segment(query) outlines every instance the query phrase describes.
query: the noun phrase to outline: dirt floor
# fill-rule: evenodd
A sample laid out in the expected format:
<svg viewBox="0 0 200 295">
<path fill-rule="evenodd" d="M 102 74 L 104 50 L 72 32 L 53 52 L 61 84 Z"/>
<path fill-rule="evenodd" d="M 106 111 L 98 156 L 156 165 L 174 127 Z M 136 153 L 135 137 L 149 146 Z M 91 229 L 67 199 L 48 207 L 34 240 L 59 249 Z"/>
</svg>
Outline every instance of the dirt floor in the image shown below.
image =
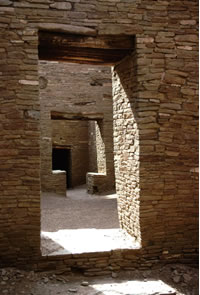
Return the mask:
<svg viewBox="0 0 200 295">
<path fill-rule="evenodd" d="M 0 269 L 0 295 L 7 295 L 68 295 L 72 294 L 83 295 L 176 295 L 199 295 L 198 280 L 198 269 L 194 269 L 183 265 L 168 265 L 159 269 L 150 271 L 137 271 L 121 272 L 110 277 L 106 276 L 93 278 L 80 276 L 81 275 L 66 276 L 62 274 L 48 273 L 42 273 L 28 272 L 12 268 Z"/>
<path fill-rule="evenodd" d="M 92 195 L 87 194 L 85 186 L 81 186 L 67 191 L 67 197 L 52 193 L 46 193 L 42 195 L 42 200 L 41 204 L 42 212 L 42 218 L 41 222 L 42 226 L 41 239 L 42 252 L 44 256 L 50 254 L 56 255 L 61 254 L 95 252 L 108 251 L 116 249 L 134 249 L 140 247 L 131 236 L 121 229 L 119 227 L 117 208 L 117 198 L 116 194 Z"/>
<path fill-rule="evenodd" d="M 73 189 L 67 190 L 67 197 L 58 194 L 52 193 L 43 193 L 41 202 L 42 216 L 42 231 L 50 232 L 55 231 L 62 229 L 80 229 L 87 228 L 106 229 L 119 228 L 119 224 L 117 210 L 117 198 L 116 194 L 112 193 L 103 195 L 91 195 L 86 192 L 86 186 L 80 186 Z"/>
</svg>

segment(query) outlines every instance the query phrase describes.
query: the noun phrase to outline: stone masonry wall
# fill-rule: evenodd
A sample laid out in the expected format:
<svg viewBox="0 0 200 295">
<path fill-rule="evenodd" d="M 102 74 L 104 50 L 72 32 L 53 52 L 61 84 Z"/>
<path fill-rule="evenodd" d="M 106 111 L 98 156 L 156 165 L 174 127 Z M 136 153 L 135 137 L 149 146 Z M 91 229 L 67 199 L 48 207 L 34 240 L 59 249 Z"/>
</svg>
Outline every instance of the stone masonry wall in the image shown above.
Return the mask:
<svg viewBox="0 0 200 295">
<path fill-rule="evenodd" d="M 39 254 L 40 234 L 40 134 L 39 126 L 40 112 L 38 84 L 37 49 L 37 34 L 26 27 L 26 22 L 23 21 L 23 17 L 18 17 L 14 8 L 7 6 L 14 3 L 8 2 L 5 7 L 0 6 L 0 56 L 1 54 L 0 63 L 0 117 L 1 123 L 0 134 L 0 212 L 0 260 L 9 264 L 15 261 Z"/>
<path fill-rule="evenodd" d="M 89 161 L 89 172 L 105 173 L 106 169 L 106 159 L 105 155 L 106 155 L 104 139 L 103 123 L 101 119 L 97 121 L 92 121 L 88 122 L 89 124 L 89 156 L 90 154 Z M 112 124 L 111 127 L 112 129 Z M 107 125 L 106 128 L 108 127 Z"/>
<path fill-rule="evenodd" d="M 96 139 L 97 157 L 97 164 L 98 172 L 101 173 L 105 173 L 106 169 L 105 145 L 104 135 L 103 122 L 95 122 L 95 127 Z"/>
<path fill-rule="evenodd" d="M 96 172 L 98 171 L 97 160 L 97 149 L 96 132 L 96 122 L 94 121 L 90 121 L 88 125 L 88 133 L 89 131 L 88 138 L 89 140 L 88 145 L 90 157 L 91 160 L 89 162 L 89 171 L 92 172 Z"/>
<path fill-rule="evenodd" d="M 103 193 L 107 191 L 114 191 L 115 187 L 115 179 L 112 171 L 114 170 L 108 171 L 114 167 L 110 165 L 113 157 L 113 150 L 112 152 L 113 145 L 112 141 L 108 142 L 109 136 L 113 131 L 113 122 L 110 122 L 110 124 L 105 125 L 103 120 L 98 120 L 93 122 L 89 122 L 89 131 L 92 131 L 89 134 L 89 164 L 91 169 L 87 176 L 87 190 L 89 194 L 99 193 Z M 107 172 L 109 175 L 113 175 L 113 178 L 109 186 L 108 183 Z"/>
<path fill-rule="evenodd" d="M 97 113 L 102 113 L 103 116 L 102 125 L 103 130 L 107 130 L 104 134 L 104 143 L 105 147 L 104 154 L 107 164 L 103 167 L 106 177 L 103 182 L 107 185 L 103 189 L 108 190 L 114 187 L 113 141 L 112 122 L 112 114 L 111 75 L 109 67 L 102 67 L 83 65 L 64 63 L 40 61 L 39 71 L 40 79 L 41 123 L 41 178 L 43 191 L 55 191 L 54 187 L 56 176 L 56 182 L 60 183 L 61 192 L 65 194 L 64 178 L 60 175 L 52 175 L 52 131 L 54 140 L 58 140 L 58 137 L 64 139 L 58 144 L 76 145 L 72 152 L 73 185 L 84 183 L 83 176 L 88 170 L 88 162 L 93 162 L 97 162 L 94 152 L 90 150 L 89 157 L 89 161 L 87 156 L 82 157 L 80 152 L 85 144 L 86 139 L 83 140 L 83 133 L 76 134 L 78 130 L 72 121 L 73 129 L 70 130 L 76 137 L 81 136 L 80 141 L 84 141 L 81 148 L 77 149 L 77 142 L 71 142 L 73 138 L 67 139 L 70 129 L 63 130 L 65 124 L 65 128 L 69 121 L 60 123 L 56 120 L 51 127 L 50 111 L 58 111 L 77 114 L 82 112 Z M 95 147 L 100 147 L 102 143 L 99 141 L 97 136 L 98 143 Z M 101 158 L 101 152 L 97 151 L 98 158 Z M 102 167 L 102 160 L 96 166 Z M 79 166 L 82 160 L 83 165 Z M 55 137 L 57 132 L 57 137 Z M 58 191 L 57 186 L 56 191 Z"/>
<path fill-rule="evenodd" d="M 175 2 L 176 8 L 172 7 L 167 1 L 147 8 L 143 29 L 148 31 L 147 35 L 136 35 L 136 45 L 132 68 L 128 59 L 115 68 L 114 75 L 114 96 L 116 106 L 114 110 L 115 126 L 115 156 L 116 166 L 120 171 L 117 184 L 120 191 L 119 206 L 122 218 L 121 223 L 123 227 L 140 239 L 143 247 L 148 251 L 158 251 L 162 248 L 164 253 L 174 255 L 178 252 L 195 252 L 193 246 L 197 244 L 197 234 L 196 230 L 198 199 L 195 190 L 195 180 L 193 176 L 193 171 L 197 171 L 197 155 L 194 151 L 197 137 L 197 112 L 198 107 L 197 96 L 197 68 L 194 61 L 198 54 L 197 50 L 196 19 L 189 20 L 189 15 L 195 15 L 194 9 L 195 3 L 191 4 L 189 11 L 186 11 L 186 3 Z M 131 181 L 130 172 L 136 179 Z M 155 21 L 150 28 L 150 19 Z M 142 9 L 146 6 L 142 4 L 138 7 Z M 191 237 L 194 241 L 191 248 Z M 137 232 L 140 228 L 141 237 Z M 190 258 L 194 254 L 188 254 Z M 140 218 L 140 225 L 137 223 Z M 125 151 L 120 153 L 120 149 Z"/>
<path fill-rule="evenodd" d="M 163 19 L 156 19 L 154 28 L 147 39 L 138 36 L 136 48 L 138 56 L 138 87 L 139 91 L 137 107 L 140 147 L 140 178 L 141 200 L 140 224 L 143 242 L 143 246 L 153 251 L 157 250 L 159 246 L 163 248 L 163 253 L 173 254 L 187 253 L 189 259 L 194 255 L 189 252 L 194 252 L 197 245 L 197 233 L 196 228 L 198 216 L 197 212 L 198 202 L 195 186 L 196 181 L 193 177 L 193 171 L 198 167 L 198 153 L 196 149 L 196 142 L 198 135 L 198 115 L 197 86 L 198 76 L 196 59 L 198 55 L 196 28 L 196 2 L 175 2 L 171 1 L 163 6 L 157 6 L 158 12 L 153 12 L 154 18 L 158 15 Z M 157 230 L 152 234 L 149 228 L 149 224 Z M 144 72 L 144 63 L 149 67 Z M 152 14 L 153 6 L 149 15 L 147 12 L 147 17 Z M 144 121 L 148 117 L 149 121 Z"/>
<path fill-rule="evenodd" d="M 86 174 L 88 171 L 89 162 L 88 143 L 88 121 L 80 121 L 56 120 L 52 120 L 52 139 L 53 147 L 66 148 L 70 148 L 71 152 L 71 171 L 67 171 L 67 173 L 71 173 L 71 185 L 72 187 L 84 184 L 86 183 Z"/>
<path fill-rule="evenodd" d="M 128 233 L 135 237 L 138 242 L 141 242 L 140 231 L 140 178 L 140 169 L 139 164 L 140 157 L 139 134 L 139 130 L 137 122 L 136 106 L 137 94 L 137 66 L 136 53 L 134 50 L 132 56 L 128 57 L 113 69 L 113 92 L 114 114 L 114 149 L 115 159 L 116 179 L 116 189 L 119 196 L 118 199 L 119 221 L 122 228 L 126 229 Z"/>
<path fill-rule="evenodd" d="M 189 1 L 169 0 L 140 0 L 132 1 L 128 0 L 100 1 L 72 0 L 67 2 L 50 0 L 27 0 L 17 1 L 5 0 L 0 2 L 0 85 L 1 96 L 0 118 L 1 122 L 0 141 L 0 257 L 1 264 L 13 265 L 17 264 L 26 265 L 34 260 L 38 262 L 37 268 L 44 268 L 46 263 L 52 267 L 56 265 L 55 258 L 45 258 L 45 263 L 39 264 L 40 258 L 40 131 L 39 110 L 43 115 L 43 110 L 39 103 L 38 46 L 37 27 L 48 23 L 69 25 L 67 30 L 92 33 L 97 35 L 122 34 L 135 35 L 135 46 L 133 55 L 129 57 L 135 69 L 124 61 L 114 69 L 113 80 L 115 84 L 113 88 L 115 103 L 115 153 L 117 192 L 119 196 L 120 224 L 141 241 L 141 248 L 136 256 L 133 250 L 123 258 L 111 260 L 120 263 L 122 267 L 126 264 L 136 267 L 150 267 L 160 261 L 167 263 L 172 262 L 195 263 L 197 258 L 198 238 L 198 196 L 197 192 L 198 136 L 198 114 L 197 110 L 198 100 L 198 37 L 197 33 L 198 11 L 198 2 L 194 0 Z M 85 261 L 78 261 L 77 265 L 83 264 L 88 268 L 95 267 L 87 257 Z M 122 141 L 125 152 L 117 149 L 118 141 Z M 71 263 L 67 258 L 60 266 L 65 268 Z M 106 258 L 103 265 L 113 266 Z M 126 123 L 131 127 L 123 130 Z M 126 122 L 130 115 L 131 122 Z M 121 120 L 121 128 L 117 123 Z M 78 257 L 71 257 L 72 261 Z M 121 163 L 124 171 L 120 167 Z"/>
</svg>

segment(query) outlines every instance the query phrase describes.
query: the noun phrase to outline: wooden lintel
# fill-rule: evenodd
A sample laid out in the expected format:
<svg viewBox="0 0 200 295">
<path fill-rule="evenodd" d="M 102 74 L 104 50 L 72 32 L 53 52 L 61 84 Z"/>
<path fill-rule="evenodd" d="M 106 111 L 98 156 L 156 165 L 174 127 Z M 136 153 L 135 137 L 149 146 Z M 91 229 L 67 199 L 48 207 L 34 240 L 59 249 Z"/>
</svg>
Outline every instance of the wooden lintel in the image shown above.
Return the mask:
<svg viewBox="0 0 200 295">
<path fill-rule="evenodd" d="M 72 149 L 72 145 L 66 145 L 61 143 L 55 142 L 53 142 L 52 145 L 53 148 L 61 149 L 65 148 L 63 149 Z"/>
<path fill-rule="evenodd" d="M 133 51 L 134 43 L 134 37 L 126 36 L 97 36 L 99 37 L 90 36 L 66 34 L 55 32 L 39 31 L 39 58 L 43 60 L 47 60 L 62 61 L 80 63 L 114 65 L 117 63 Z"/>
<path fill-rule="evenodd" d="M 101 113 L 88 113 L 84 112 L 80 113 L 67 113 L 63 112 L 51 111 L 51 119 L 54 120 L 93 120 L 97 121 L 98 120 L 102 120 L 103 118 L 103 114 Z"/>
<path fill-rule="evenodd" d="M 60 47 L 64 48 L 65 47 L 69 48 L 70 47 L 74 48 L 75 47 L 87 48 L 106 49 L 133 49 L 134 45 L 134 37 L 130 36 L 116 36 L 110 35 L 94 37 L 95 36 L 89 36 L 70 34 L 57 33 L 53 32 L 39 31 L 39 44 L 41 47 L 44 46 L 49 46 Z"/>
<path fill-rule="evenodd" d="M 59 48 L 53 48 L 47 47 L 45 48 L 41 48 L 39 51 L 40 55 L 40 59 L 45 60 L 55 60 L 59 61 L 76 62 L 85 63 L 106 64 L 113 65 L 121 60 L 131 52 L 127 50 L 121 50 L 117 49 L 113 50 L 112 49 L 106 50 L 102 49 L 86 48 L 63 48 L 65 49 Z"/>
</svg>

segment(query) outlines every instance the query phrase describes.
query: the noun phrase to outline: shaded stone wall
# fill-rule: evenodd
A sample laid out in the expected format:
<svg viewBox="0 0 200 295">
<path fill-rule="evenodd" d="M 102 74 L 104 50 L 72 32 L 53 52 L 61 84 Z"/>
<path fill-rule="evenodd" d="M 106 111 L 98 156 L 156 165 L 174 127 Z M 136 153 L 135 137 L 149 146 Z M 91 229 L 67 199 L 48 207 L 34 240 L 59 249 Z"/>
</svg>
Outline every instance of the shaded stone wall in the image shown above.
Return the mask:
<svg viewBox="0 0 200 295">
<path fill-rule="evenodd" d="M 97 120 L 99 121 L 92 121 L 88 122 L 89 124 L 89 155 L 90 153 L 89 165 L 90 169 L 89 170 L 90 172 L 105 173 L 106 169 L 106 156 L 105 158 L 106 153 L 105 148 L 104 129 L 104 125 L 102 120 Z M 111 124 L 111 131 L 112 129 L 112 122 Z M 108 125 L 105 127 L 108 128 Z"/>
<path fill-rule="evenodd" d="M 88 132 L 89 132 L 88 136 L 89 140 L 88 145 L 90 157 L 91 160 L 89 162 L 89 171 L 92 172 L 96 172 L 98 171 L 97 160 L 97 150 L 96 133 L 96 125 L 95 121 L 91 121 L 89 122 L 88 123 Z"/>
<path fill-rule="evenodd" d="M 159 261 L 174 262 L 179 261 L 191 263 L 196 261 L 198 242 L 198 196 L 197 192 L 198 134 L 197 92 L 198 82 L 198 37 L 197 33 L 198 7 L 197 1 L 148 1 L 143 0 L 131 1 L 91 1 L 87 3 L 81 0 L 66 3 L 42 0 L 39 2 L 25 1 L 2 1 L 0 9 L 0 49 L 2 58 L 0 62 L 1 107 L 0 112 L 1 123 L 0 152 L 0 211 L 0 230 L 1 234 L 0 249 L 2 264 L 25 264 L 24 260 L 31 262 L 33 258 L 39 261 L 40 219 L 40 177 L 39 118 L 38 43 L 37 28 L 39 23 L 56 23 L 76 26 L 94 34 L 127 34 L 136 36 L 135 56 L 137 88 L 133 90 L 131 84 L 126 86 L 134 95 L 134 119 L 128 104 L 128 96 L 120 85 L 121 78 L 126 84 L 126 79 L 120 69 L 123 64 L 115 68 L 115 79 L 119 86 L 114 86 L 115 97 L 119 87 L 122 112 L 122 125 L 126 120 L 125 113 L 129 114 L 138 125 L 131 124 L 135 129 L 127 130 L 125 139 L 117 130 L 115 136 L 126 141 L 122 145 L 129 145 L 128 133 L 132 142 L 126 150 L 128 161 L 122 165 L 128 171 L 130 165 L 134 166 L 134 159 L 131 158 L 133 151 L 138 145 L 135 136 L 139 135 L 139 156 L 134 154 L 135 161 L 138 163 L 139 187 L 135 184 L 135 177 L 131 176 L 130 180 L 117 169 L 116 178 L 120 197 L 124 205 L 120 205 L 121 224 L 138 237 L 138 230 L 134 229 L 134 220 L 138 218 L 138 212 L 133 208 L 135 214 L 130 214 L 133 200 L 138 196 L 140 204 L 139 212 L 140 232 L 142 247 L 137 257 L 132 254 L 126 255 L 127 263 L 137 260 L 136 265 L 150 267 Z M 122 151 L 116 155 L 116 162 L 123 161 Z M 114 116 L 118 121 L 119 113 L 116 109 Z M 74 30 L 79 28 L 69 27 Z"/>
<path fill-rule="evenodd" d="M 88 171 L 89 162 L 88 143 L 88 121 L 79 121 L 59 120 L 54 120 L 50 123 L 52 123 L 52 139 L 53 147 L 65 148 L 69 148 L 71 152 L 71 166 L 67 172 L 71 174 L 71 185 L 72 187 L 84 184 L 86 183 L 86 174 Z"/>
<path fill-rule="evenodd" d="M 0 23 L 0 49 L 1 53 L 0 66 L 0 90 L 1 94 L 0 99 L 0 117 L 1 123 L 0 134 L 0 211 L 0 228 L 1 234 L 0 243 L 1 263 L 5 261 L 9 264 L 26 257 L 39 255 L 40 233 L 40 131 L 39 129 L 40 107 L 38 97 L 39 93 L 38 89 L 37 44 L 37 34 L 30 35 L 30 31 L 26 29 L 26 23 L 21 20 L 24 18 L 18 17 L 13 7 L 0 7 L 0 12 L 2 17 Z M 20 36 L 19 32 L 23 32 Z"/>
<path fill-rule="evenodd" d="M 105 185 L 104 190 L 108 190 L 114 187 L 113 141 L 112 120 L 111 72 L 109 67 L 102 67 L 64 63 L 40 61 L 39 73 L 40 77 L 41 126 L 41 178 L 43 191 L 56 191 L 65 194 L 66 189 L 65 180 L 62 174 L 52 174 L 52 139 L 62 145 L 70 145 L 75 147 L 72 150 L 72 175 L 73 173 L 72 185 L 76 185 L 84 183 L 83 179 L 88 169 L 89 162 L 94 162 L 97 166 L 96 172 L 104 172 L 106 176 L 104 180 Z M 102 141 L 100 141 L 96 135 L 96 126 L 94 132 L 97 142 L 95 148 L 101 150 L 96 152 L 99 160 L 98 162 L 94 150 L 90 149 L 89 158 L 86 156 L 86 144 L 87 138 L 83 139 L 83 135 L 87 132 L 78 131 L 78 126 L 72 122 L 68 121 L 60 123 L 56 120 L 51 122 L 51 111 L 57 111 L 76 114 L 81 113 L 102 113 L 103 117 L 102 124 L 102 130 L 107 130 L 103 135 L 103 143 L 105 147 L 103 151 L 103 161 L 101 149 Z M 81 135 L 80 142 L 82 142 L 78 150 L 78 137 Z M 102 167 L 102 161 L 108 163 Z M 54 183 L 58 183 L 54 190 Z"/>
<path fill-rule="evenodd" d="M 105 149 L 105 144 L 104 135 L 103 122 L 95 122 L 95 129 L 96 139 L 97 157 L 97 165 L 98 171 L 96 172 L 103 173 L 106 171 L 106 166 Z"/>
</svg>

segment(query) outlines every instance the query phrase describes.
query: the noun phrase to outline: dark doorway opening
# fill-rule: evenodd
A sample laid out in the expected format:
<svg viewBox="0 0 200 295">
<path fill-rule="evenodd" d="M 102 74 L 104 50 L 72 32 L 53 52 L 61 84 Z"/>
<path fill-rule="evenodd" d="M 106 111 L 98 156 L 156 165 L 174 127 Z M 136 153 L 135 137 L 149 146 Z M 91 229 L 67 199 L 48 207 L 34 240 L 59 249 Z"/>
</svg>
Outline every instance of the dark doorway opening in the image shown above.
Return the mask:
<svg viewBox="0 0 200 295">
<path fill-rule="evenodd" d="M 66 171 L 66 187 L 68 188 L 72 188 L 72 167 L 71 154 L 71 150 L 69 149 L 57 148 L 53 148 L 52 153 L 52 170 L 62 170 Z"/>
</svg>

